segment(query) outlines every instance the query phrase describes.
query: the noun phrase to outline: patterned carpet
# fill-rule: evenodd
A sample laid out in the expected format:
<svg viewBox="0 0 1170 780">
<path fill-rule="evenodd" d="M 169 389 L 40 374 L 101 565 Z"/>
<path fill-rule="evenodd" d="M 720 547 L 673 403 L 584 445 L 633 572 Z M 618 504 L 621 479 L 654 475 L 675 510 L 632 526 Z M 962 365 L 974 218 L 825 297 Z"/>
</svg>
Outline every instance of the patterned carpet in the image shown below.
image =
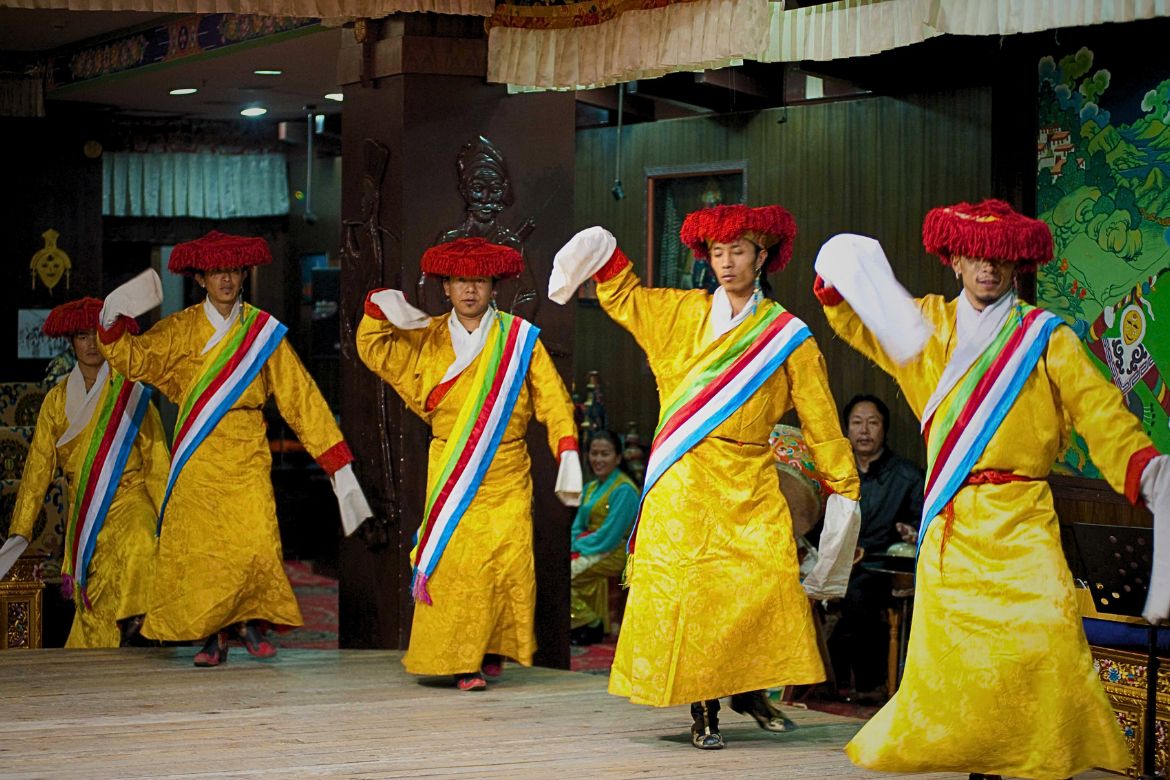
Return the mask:
<svg viewBox="0 0 1170 780">
<path fill-rule="evenodd" d="M 285 571 L 292 585 L 304 619 L 304 625 L 300 628 L 281 634 L 273 634 L 275 644 L 282 648 L 317 649 L 338 649 L 338 580 L 313 574 L 311 561 L 285 561 Z"/>
</svg>

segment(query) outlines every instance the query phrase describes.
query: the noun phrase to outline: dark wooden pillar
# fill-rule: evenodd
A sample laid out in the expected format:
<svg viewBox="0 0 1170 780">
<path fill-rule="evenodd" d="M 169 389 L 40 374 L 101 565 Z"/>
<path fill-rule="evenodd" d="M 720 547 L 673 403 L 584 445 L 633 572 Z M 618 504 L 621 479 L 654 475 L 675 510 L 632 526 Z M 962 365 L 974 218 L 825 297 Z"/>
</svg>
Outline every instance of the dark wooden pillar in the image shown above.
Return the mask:
<svg viewBox="0 0 1170 780">
<path fill-rule="evenodd" d="M 380 188 L 381 264 L 366 250 L 357 261 L 346 260 L 342 270 L 343 344 L 341 405 L 343 428 L 358 461 L 356 468 L 376 513 L 386 520 L 388 545 L 374 550 L 358 539 L 346 540 L 341 548 L 340 641 L 342 647 L 406 647 L 411 619 L 408 557 L 423 508 L 429 431 L 354 355 L 352 336 L 366 292 L 373 287 L 399 287 L 417 304 L 420 256 L 439 234 L 463 222 L 465 205 L 458 191 L 454 160 L 463 144 L 482 134 L 505 155 L 515 199 L 499 220 L 514 230 L 529 216 L 537 223 L 524 249 L 541 300 L 532 315 L 563 377 L 571 377 L 572 308 L 553 305 L 544 298 L 553 254 L 572 232 L 574 149 L 574 99 L 568 94 L 507 95 L 506 87 L 484 83 L 486 48 L 480 21 L 407 14 L 384 23 L 365 47 L 348 38 L 338 68 L 345 91 L 343 122 L 343 221 L 361 221 L 364 176 L 376 176 L 377 165 L 368 158 L 372 139 L 390 150 Z M 542 428 L 535 423 L 528 438 L 534 467 L 534 524 L 538 595 L 537 616 L 538 664 L 568 667 L 568 531 L 572 513 L 553 497 L 555 466 Z M 434 315 L 443 311 L 433 288 L 421 304 Z M 510 287 L 500 291 L 501 307 L 513 299 Z"/>
</svg>

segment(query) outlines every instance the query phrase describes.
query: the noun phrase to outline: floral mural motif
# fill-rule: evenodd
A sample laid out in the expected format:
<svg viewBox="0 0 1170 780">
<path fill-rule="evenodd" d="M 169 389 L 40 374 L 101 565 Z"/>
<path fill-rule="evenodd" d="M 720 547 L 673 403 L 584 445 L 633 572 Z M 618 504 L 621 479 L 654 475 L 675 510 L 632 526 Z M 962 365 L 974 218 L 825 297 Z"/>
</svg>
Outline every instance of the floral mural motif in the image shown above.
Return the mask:
<svg viewBox="0 0 1170 780">
<path fill-rule="evenodd" d="M 1170 369 L 1170 148 L 1170 73 L 1146 74 L 1114 71 L 1100 66 L 1093 51 L 1085 47 L 1063 56 L 1044 56 L 1039 62 L 1039 132 L 1037 140 L 1037 212 L 1052 228 L 1056 257 L 1036 274 L 1038 303 L 1064 317 L 1083 339 L 1097 367 L 1123 391 L 1128 406 L 1160 449 L 1170 448 L 1170 395 L 1165 376 Z M 1073 431 L 1069 447 L 1057 465 L 1060 471 L 1091 477 L 1101 476 L 1089 459 L 1083 439 Z"/>
</svg>

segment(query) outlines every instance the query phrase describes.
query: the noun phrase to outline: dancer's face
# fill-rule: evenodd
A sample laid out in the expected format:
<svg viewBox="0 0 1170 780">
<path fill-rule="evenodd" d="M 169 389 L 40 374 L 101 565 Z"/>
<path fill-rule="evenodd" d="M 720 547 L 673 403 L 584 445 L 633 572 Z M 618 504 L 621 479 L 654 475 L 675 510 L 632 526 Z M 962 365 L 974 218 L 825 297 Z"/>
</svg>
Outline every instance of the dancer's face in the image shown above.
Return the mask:
<svg viewBox="0 0 1170 780">
<path fill-rule="evenodd" d="M 246 270 L 238 268 L 231 269 L 215 269 L 204 272 L 196 272 L 195 277 L 197 283 L 206 290 L 208 298 L 215 304 L 229 307 L 233 305 L 240 295 L 244 278 L 246 277 Z"/>
<path fill-rule="evenodd" d="M 738 296 L 750 295 L 753 291 L 756 277 L 765 259 L 766 251 L 743 237 L 731 243 L 712 242 L 709 249 L 710 264 L 716 275 L 720 285 L 729 295 Z"/>
<path fill-rule="evenodd" d="M 70 338 L 73 350 L 78 363 L 88 368 L 100 368 L 105 359 L 98 350 L 96 331 L 91 329 L 73 334 Z"/>
<path fill-rule="evenodd" d="M 964 256 L 953 256 L 951 262 L 956 274 L 961 277 L 964 290 L 970 303 L 979 311 L 996 302 L 1013 287 L 1015 275 L 1015 265 L 1012 263 L 983 258 L 971 258 Z"/>
<path fill-rule="evenodd" d="M 621 456 L 612 443 L 606 439 L 600 438 L 595 438 L 590 443 L 588 454 L 589 463 L 594 474 L 599 480 L 603 480 L 610 475 L 620 462 Z"/>
<path fill-rule="evenodd" d="M 476 277 L 451 277 L 443 280 L 444 293 L 450 300 L 455 311 L 460 317 L 468 319 L 480 319 L 489 306 L 492 298 L 493 280 L 485 275 Z"/>
</svg>

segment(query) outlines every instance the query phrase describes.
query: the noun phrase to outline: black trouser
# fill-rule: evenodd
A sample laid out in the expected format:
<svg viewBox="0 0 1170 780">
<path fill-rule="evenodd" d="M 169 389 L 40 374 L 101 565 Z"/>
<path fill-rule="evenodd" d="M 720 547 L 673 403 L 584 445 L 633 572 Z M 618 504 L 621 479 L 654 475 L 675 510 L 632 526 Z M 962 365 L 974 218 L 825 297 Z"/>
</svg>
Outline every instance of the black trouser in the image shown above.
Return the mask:
<svg viewBox="0 0 1170 780">
<path fill-rule="evenodd" d="M 860 568 L 855 568 L 844 597 L 838 606 L 840 618 L 833 629 L 828 644 L 838 687 L 848 687 L 852 676 L 854 688 L 859 692 L 872 690 L 886 683 L 889 642 L 889 631 L 885 616 L 886 610 L 891 603 L 892 579 L 889 575 L 871 572 Z"/>
</svg>

